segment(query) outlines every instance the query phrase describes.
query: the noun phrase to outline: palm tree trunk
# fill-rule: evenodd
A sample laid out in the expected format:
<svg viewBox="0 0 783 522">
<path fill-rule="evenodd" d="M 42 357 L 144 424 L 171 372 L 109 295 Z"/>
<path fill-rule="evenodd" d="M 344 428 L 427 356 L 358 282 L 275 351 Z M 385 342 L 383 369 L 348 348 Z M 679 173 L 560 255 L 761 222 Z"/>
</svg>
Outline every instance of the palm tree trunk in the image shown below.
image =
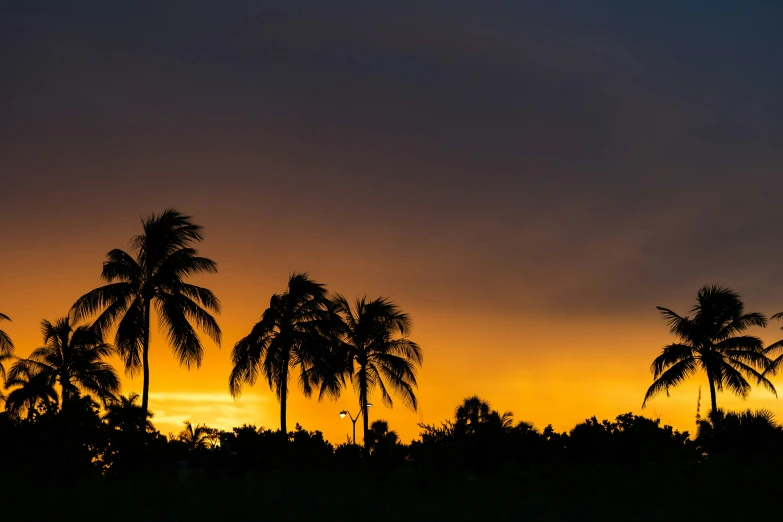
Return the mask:
<svg viewBox="0 0 783 522">
<path fill-rule="evenodd" d="M 283 435 L 287 435 L 286 414 L 286 400 L 287 390 L 282 390 L 281 393 L 281 414 L 280 412 L 281 418 L 281 432 Z"/>
<path fill-rule="evenodd" d="M 286 416 L 287 410 L 288 373 L 288 359 L 286 359 L 280 373 L 280 380 L 279 384 L 280 388 L 281 418 L 281 433 L 287 438 L 287 420 Z"/>
<path fill-rule="evenodd" d="M 60 413 L 62 413 L 65 411 L 65 407 L 67 400 L 67 392 L 66 387 L 61 383 L 65 382 L 65 381 L 61 373 L 58 378 L 61 390 Z"/>
<path fill-rule="evenodd" d="M 711 399 L 712 412 L 717 412 L 716 391 L 714 381 L 712 375 L 708 374 L 708 380 L 710 389 Z"/>
<path fill-rule="evenodd" d="M 362 368 L 359 375 L 360 381 L 360 405 L 362 414 L 363 426 L 363 437 L 364 447 L 368 448 L 369 441 L 368 436 L 367 393 L 367 387 L 366 368 Z"/>
<path fill-rule="evenodd" d="M 150 371 L 149 370 L 149 353 L 150 331 L 150 300 L 144 302 L 144 313 L 142 358 L 143 378 L 142 403 L 141 405 L 142 413 L 142 426 L 146 420 L 148 412 Z"/>
</svg>

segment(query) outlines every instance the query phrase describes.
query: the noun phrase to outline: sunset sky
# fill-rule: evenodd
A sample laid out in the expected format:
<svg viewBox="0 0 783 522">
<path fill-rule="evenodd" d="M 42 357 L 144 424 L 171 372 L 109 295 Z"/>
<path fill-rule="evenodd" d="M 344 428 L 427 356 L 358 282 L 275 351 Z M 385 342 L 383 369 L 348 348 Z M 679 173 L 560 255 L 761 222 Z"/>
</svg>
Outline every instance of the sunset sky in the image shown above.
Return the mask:
<svg viewBox="0 0 783 522">
<path fill-rule="evenodd" d="M 783 311 L 783 244 L 780 237 L 783 184 L 783 3 L 726 1 L 374 2 L 315 1 L 257 2 L 135 2 L 10 0 L 0 7 L 0 307 L 14 322 L 1 324 L 24 357 L 40 344 L 39 321 L 64 316 L 77 297 L 97 286 L 106 251 L 127 247 L 143 216 L 175 206 L 206 228 L 200 252 L 218 262 L 220 273 L 196 279 L 222 299 L 223 348 L 210 344 L 201 370 L 180 369 L 161 336 L 152 336 L 151 408 L 162 433 L 179 431 L 185 419 L 224 429 L 248 423 L 275 429 L 279 424 L 278 403 L 264 382 L 233 400 L 227 391 L 231 346 L 247 333 L 293 271 L 307 271 L 316 280 L 348 296 L 388 296 L 413 317 L 413 338 L 425 350 L 418 391 L 420 411 L 383 407 L 377 394 L 369 419 L 385 418 L 406 442 L 418 436 L 417 422 L 438 423 L 452 416 L 459 401 L 474 393 L 519 419 L 563 431 L 593 415 L 607 419 L 632 410 L 692 432 L 699 378 L 640 407 L 651 378 L 649 364 L 671 338 L 655 308 L 658 304 L 686 314 L 702 284 L 723 284 L 738 290 L 749 309 L 769 315 Z M 349 388 L 337 402 L 309 400 L 293 389 L 287 422 L 322 431 L 332 443 L 344 442 L 352 427 L 339 410 L 358 411 L 358 399 Z M 759 389 L 745 402 L 723 393 L 717 401 L 726 408 L 769 408 L 783 421 L 783 401 Z M 779 322 L 753 332 L 769 343 L 783 338 Z M 141 378 L 123 378 L 123 393 L 141 392 Z M 783 394 L 783 375 L 772 378 Z"/>
</svg>

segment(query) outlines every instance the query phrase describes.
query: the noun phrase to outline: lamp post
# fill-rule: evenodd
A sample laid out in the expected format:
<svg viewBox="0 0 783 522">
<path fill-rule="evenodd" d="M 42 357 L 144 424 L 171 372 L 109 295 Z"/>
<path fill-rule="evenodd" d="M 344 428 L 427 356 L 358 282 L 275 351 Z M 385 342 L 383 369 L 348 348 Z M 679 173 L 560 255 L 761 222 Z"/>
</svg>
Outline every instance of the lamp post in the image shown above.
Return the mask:
<svg viewBox="0 0 783 522">
<path fill-rule="evenodd" d="M 362 412 L 361 408 L 354 418 L 347 410 L 342 410 L 339 414 L 341 418 L 345 418 L 346 415 L 351 419 L 353 427 L 353 432 L 352 443 L 356 446 L 355 437 L 355 433 L 356 423 Z M 367 407 L 371 407 L 372 405 L 371 403 L 367 403 Z"/>
</svg>

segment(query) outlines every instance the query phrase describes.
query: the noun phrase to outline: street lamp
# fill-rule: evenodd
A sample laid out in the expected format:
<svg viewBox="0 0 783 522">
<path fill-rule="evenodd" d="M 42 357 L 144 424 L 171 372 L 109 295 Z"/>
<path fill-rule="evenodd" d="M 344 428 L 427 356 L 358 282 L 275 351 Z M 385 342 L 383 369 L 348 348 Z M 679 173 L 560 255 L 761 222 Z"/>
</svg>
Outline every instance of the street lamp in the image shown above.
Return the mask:
<svg viewBox="0 0 783 522">
<path fill-rule="evenodd" d="M 363 411 L 360 408 L 360 410 L 355 417 L 353 416 L 346 410 L 341 411 L 339 414 L 341 418 L 345 418 L 346 414 L 351 420 L 353 425 L 353 433 L 352 442 L 354 445 L 356 444 L 355 439 L 356 422 Z M 371 408 L 372 404 L 371 403 L 367 403 L 366 406 Z"/>
</svg>

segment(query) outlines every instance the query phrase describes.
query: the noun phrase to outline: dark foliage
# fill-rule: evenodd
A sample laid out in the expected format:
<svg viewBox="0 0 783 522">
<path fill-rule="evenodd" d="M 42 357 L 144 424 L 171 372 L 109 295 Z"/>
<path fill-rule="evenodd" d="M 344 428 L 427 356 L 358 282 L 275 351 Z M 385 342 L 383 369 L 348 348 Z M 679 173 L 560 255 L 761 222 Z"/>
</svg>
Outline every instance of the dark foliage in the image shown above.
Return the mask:
<svg viewBox="0 0 783 522">
<path fill-rule="evenodd" d="M 16 498 L 4 511 L 14 519 L 24 519 L 33 504 L 36 519 L 78 512 L 81 520 L 103 520 L 108 512 L 113 520 L 184 520 L 254 520 L 265 517 L 289 519 L 337 517 L 351 509 L 368 510 L 374 520 L 472 519 L 516 520 L 520 518 L 589 519 L 599 512 L 602 520 L 620 520 L 632 513 L 635 520 L 686 519 L 723 519 L 736 515 L 731 504 L 713 510 L 715 496 L 746 493 L 770 495 L 763 480 L 749 480 L 749 476 L 768 468 L 763 462 L 778 462 L 783 433 L 767 412 L 726 413 L 719 411 L 702 421 L 695 441 L 657 421 L 627 413 L 611 421 L 590 418 L 567 433 L 556 433 L 550 426 L 539 432 L 526 422 L 512 424 L 510 412 L 501 415 L 478 397 L 469 398 L 456 410 L 454 419 L 439 426 L 423 426 L 421 440 L 405 446 L 383 420 L 371 425 L 369 449 L 351 443 L 332 447 L 319 432 L 297 427 L 287 434 L 246 425 L 221 434 L 197 424 L 168 439 L 152 429 L 139 430 L 133 423 L 112 426 L 91 398 L 76 398 L 65 412 L 41 407 L 23 421 L 0 414 L 0 435 L 12 449 L 4 457 L 7 481 L 13 477 Z M 667 502 L 649 502 L 651 490 Z M 199 443 L 199 433 L 210 436 L 210 444 Z M 47 499 L 36 505 L 33 491 Z M 742 512 L 749 516 L 754 508 L 745 506 Z"/>
</svg>

